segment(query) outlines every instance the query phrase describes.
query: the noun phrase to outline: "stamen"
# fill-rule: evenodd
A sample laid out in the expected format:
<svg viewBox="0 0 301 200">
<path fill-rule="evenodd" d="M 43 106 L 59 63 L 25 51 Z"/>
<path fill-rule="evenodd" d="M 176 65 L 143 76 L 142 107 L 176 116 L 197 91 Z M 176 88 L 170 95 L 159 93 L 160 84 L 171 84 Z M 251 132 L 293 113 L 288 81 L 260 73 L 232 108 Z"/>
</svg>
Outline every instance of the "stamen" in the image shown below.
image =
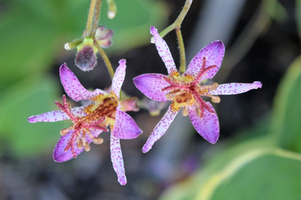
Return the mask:
<svg viewBox="0 0 301 200">
<path fill-rule="evenodd" d="M 102 139 L 104 138 L 94 138 L 93 141 L 94 144 L 102 144 L 104 140 Z"/>
<path fill-rule="evenodd" d="M 208 97 L 210 97 L 213 103 L 219 103 L 220 101 L 220 97 L 218 96 L 208 95 Z"/>
<path fill-rule="evenodd" d="M 182 110 L 182 112 L 183 116 L 187 116 L 189 114 L 189 110 L 188 106 L 184 106 Z"/>
<path fill-rule="evenodd" d="M 89 152 L 91 148 L 90 147 L 90 146 L 88 142 L 85 142 L 84 145 L 84 150 L 88 152 L 88 150 Z"/>
<path fill-rule="evenodd" d="M 65 128 L 67 129 L 62 129 L 60 132 L 61 137 L 62 136 L 65 136 L 70 130 L 70 128 Z"/>
<path fill-rule="evenodd" d="M 83 148 L 83 144 L 81 139 L 78 137 L 77 140 L 77 146 L 80 150 L 81 149 Z"/>
<path fill-rule="evenodd" d="M 166 99 L 171 100 L 177 95 L 180 93 L 178 92 L 172 92 L 168 93 L 165 95 Z"/>
</svg>

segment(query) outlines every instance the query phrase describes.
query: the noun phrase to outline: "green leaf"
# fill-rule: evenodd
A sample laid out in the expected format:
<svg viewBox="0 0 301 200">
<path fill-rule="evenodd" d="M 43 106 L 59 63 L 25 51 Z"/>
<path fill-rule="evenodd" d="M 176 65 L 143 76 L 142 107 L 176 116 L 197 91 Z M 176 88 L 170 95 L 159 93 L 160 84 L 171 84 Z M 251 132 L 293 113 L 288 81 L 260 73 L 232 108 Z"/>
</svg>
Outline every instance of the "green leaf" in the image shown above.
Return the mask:
<svg viewBox="0 0 301 200">
<path fill-rule="evenodd" d="M 0 153 L 4 148 L 9 149 L 16 155 L 28 155 L 37 154 L 48 150 L 52 150 L 60 136 L 59 131 L 65 126 L 64 122 L 50 123 L 38 123 L 32 124 L 27 121 L 27 117 L 54 110 L 58 110 L 54 103 L 54 101 L 58 99 L 57 91 L 58 85 L 58 81 L 51 78 L 40 75 L 35 75 L 23 80 L 8 88 L 3 92 L 1 93 L 0 100 L 0 140 L 5 141 L 5 146 L 2 145 L 0 149 Z"/>
<path fill-rule="evenodd" d="M 219 200 L 264 199 L 283 200 L 281 199 L 292 200 L 297 199 L 301 196 L 301 192 L 299 186 L 301 175 L 300 171 L 301 163 L 301 155 L 271 147 L 259 147 L 248 148 L 240 152 L 241 148 L 235 148 L 230 151 L 236 150 L 236 156 L 229 154 L 229 150 L 212 159 L 211 163 L 207 164 L 201 171 L 194 175 L 191 179 L 180 184 L 167 191 L 160 199 L 163 200 L 189 200 L 193 199 L 198 200 Z M 226 158 L 221 157 L 226 156 Z"/>
<path fill-rule="evenodd" d="M 301 176 L 300 167 L 301 169 L 301 155 L 296 154 L 278 149 L 257 149 L 246 153 L 232 160 L 220 171 L 212 176 L 200 190 L 195 199 L 209 200 L 239 200 L 243 199 L 248 200 L 260 199 L 287 200 L 293 200 L 298 199 L 301 195 L 301 191 L 299 187 Z"/>
<path fill-rule="evenodd" d="M 280 4 L 278 0 L 264 0 L 263 3 L 265 9 L 270 16 L 275 20 L 279 22 L 284 22 L 287 17 L 287 13 L 283 6 Z"/>
<path fill-rule="evenodd" d="M 296 152 L 301 153 L 301 128 L 300 124 L 301 114 L 301 108 L 300 104 L 301 94 L 301 56 L 295 60 L 289 68 L 287 72 L 281 82 L 275 98 L 271 127 L 272 131 L 275 135 L 278 143 L 280 147 L 291 150 Z"/>
<path fill-rule="evenodd" d="M 169 190 L 164 193 L 160 199 L 161 200 L 189 200 L 193 199 L 197 195 L 199 191 L 213 175 L 220 172 L 229 162 L 231 160 L 243 154 L 256 149 L 264 149 L 269 148 L 274 146 L 273 141 L 270 136 L 262 136 L 264 137 L 259 137 L 243 142 L 241 142 L 235 145 L 231 142 L 224 142 L 222 145 L 220 142 L 208 151 L 205 156 L 204 160 L 206 161 L 199 171 L 192 175 L 189 179 L 184 182 L 173 187 Z"/>
<path fill-rule="evenodd" d="M 52 63 L 54 59 L 63 55 L 64 51 L 67 56 L 67 51 L 63 48 L 65 43 L 81 37 L 85 29 L 89 6 L 90 1 L 86 0 L 25 0 L 9 0 L 5 11 L 1 13 L 0 22 L 0 64 L 1 68 L 0 79 L 0 91 L 6 86 L 34 73 L 41 72 L 45 72 Z M 106 2 L 103 2 L 103 6 L 101 14 L 100 23 L 115 31 L 113 38 L 114 46 L 106 51 L 114 53 L 148 43 L 150 39 L 149 29 L 151 25 L 161 26 L 166 21 L 168 12 L 166 6 L 161 2 L 133 0 L 116 0 L 118 11 L 116 17 L 112 20 L 108 19 L 107 15 Z M 70 54 L 75 54 L 75 51 L 71 51 Z"/>
</svg>

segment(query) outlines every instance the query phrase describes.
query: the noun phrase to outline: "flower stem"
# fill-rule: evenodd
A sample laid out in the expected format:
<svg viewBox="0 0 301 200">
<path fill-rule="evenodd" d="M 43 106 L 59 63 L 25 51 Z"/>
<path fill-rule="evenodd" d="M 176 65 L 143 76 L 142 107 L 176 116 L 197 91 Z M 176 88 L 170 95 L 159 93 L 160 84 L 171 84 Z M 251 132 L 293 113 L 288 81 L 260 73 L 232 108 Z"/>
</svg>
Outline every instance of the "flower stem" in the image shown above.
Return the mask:
<svg viewBox="0 0 301 200">
<path fill-rule="evenodd" d="M 91 34 L 95 34 L 94 33 L 96 30 L 98 26 L 100 15 L 101 6 L 102 0 L 96 0 L 96 3 L 94 15 L 93 25 L 91 30 Z"/>
<path fill-rule="evenodd" d="M 97 42 L 94 43 L 94 44 L 98 49 L 101 56 L 102 57 L 107 68 L 111 78 L 113 80 L 114 75 L 114 71 L 112 67 L 111 63 L 108 57 L 105 52 Z"/>
<path fill-rule="evenodd" d="M 186 62 L 185 49 L 183 40 L 180 28 L 177 28 L 175 29 L 176 33 L 178 42 L 178 46 L 180 54 L 180 62 L 179 73 L 181 74 L 185 72 L 186 70 Z"/>
<path fill-rule="evenodd" d="M 184 73 L 186 70 L 186 60 L 185 49 L 181 31 L 181 29 L 180 31 L 181 25 L 185 17 L 191 6 L 192 2 L 192 0 L 186 0 L 185 4 L 181 12 L 175 21 L 169 26 L 163 30 L 160 34 L 160 35 L 162 38 L 166 35 L 171 31 L 175 29 L 177 37 L 178 42 L 178 46 L 180 54 L 180 64 L 179 71 L 180 73 Z"/>
<path fill-rule="evenodd" d="M 174 22 L 174 23 L 169 26 L 163 30 L 160 34 L 160 35 L 162 38 L 166 35 L 171 31 L 175 29 L 179 29 L 180 28 L 183 21 L 186 15 L 189 10 L 192 3 L 192 0 L 186 0 L 185 4 L 181 12 L 177 18 Z"/>
<path fill-rule="evenodd" d="M 86 28 L 83 37 L 87 36 L 91 36 L 91 33 L 97 28 L 97 26 L 99 19 L 100 10 L 101 0 L 91 0 L 91 2 L 89 10 L 88 18 Z M 96 28 L 95 27 L 95 23 L 97 23 L 96 26 Z"/>
</svg>

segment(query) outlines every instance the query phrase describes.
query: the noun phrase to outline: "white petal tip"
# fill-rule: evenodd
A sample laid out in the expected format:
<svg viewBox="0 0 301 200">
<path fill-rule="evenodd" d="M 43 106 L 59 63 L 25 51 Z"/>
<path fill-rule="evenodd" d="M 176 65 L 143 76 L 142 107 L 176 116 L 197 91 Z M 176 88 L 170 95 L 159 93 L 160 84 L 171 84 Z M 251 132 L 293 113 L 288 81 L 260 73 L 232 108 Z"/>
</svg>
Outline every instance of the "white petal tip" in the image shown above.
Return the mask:
<svg viewBox="0 0 301 200">
<path fill-rule="evenodd" d="M 151 26 L 150 29 L 150 33 L 153 35 L 158 34 L 158 33 L 157 29 L 153 26 Z"/>
<path fill-rule="evenodd" d="M 126 60 L 125 59 L 121 59 L 119 62 L 120 65 L 122 65 L 126 64 Z"/>
<path fill-rule="evenodd" d="M 153 147 L 147 147 L 145 144 L 142 149 L 143 154 L 144 153 L 147 153 L 149 151 L 151 151 L 149 150 Z"/>
<path fill-rule="evenodd" d="M 35 117 L 35 116 L 30 116 L 32 117 L 28 117 L 28 122 L 33 123 L 35 123 L 36 122 Z"/>
<path fill-rule="evenodd" d="M 254 89 L 261 88 L 262 88 L 262 83 L 258 81 L 254 81 L 253 83 L 254 87 Z"/>
</svg>

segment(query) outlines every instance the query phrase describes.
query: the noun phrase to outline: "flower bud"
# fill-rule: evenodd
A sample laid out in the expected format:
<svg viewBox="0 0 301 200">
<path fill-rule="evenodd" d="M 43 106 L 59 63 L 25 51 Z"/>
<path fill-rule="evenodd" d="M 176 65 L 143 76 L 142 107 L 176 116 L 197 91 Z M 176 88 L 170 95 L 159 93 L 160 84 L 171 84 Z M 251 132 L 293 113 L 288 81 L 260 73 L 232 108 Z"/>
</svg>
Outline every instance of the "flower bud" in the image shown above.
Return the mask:
<svg viewBox="0 0 301 200">
<path fill-rule="evenodd" d="M 93 69 L 96 66 L 97 60 L 96 54 L 98 50 L 94 45 L 93 43 L 93 39 L 89 37 L 86 37 L 81 44 L 77 46 L 77 50 L 78 50 L 75 60 L 75 64 L 83 71 L 89 71 Z"/>
<path fill-rule="evenodd" d="M 103 48 L 107 48 L 113 45 L 112 44 L 111 38 L 114 32 L 112 31 L 114 30 L 106 29 L 105 30 L 105 26 L 100 26 L 96 29 L 95 38 L 99 45 Z"/>
</svg>

